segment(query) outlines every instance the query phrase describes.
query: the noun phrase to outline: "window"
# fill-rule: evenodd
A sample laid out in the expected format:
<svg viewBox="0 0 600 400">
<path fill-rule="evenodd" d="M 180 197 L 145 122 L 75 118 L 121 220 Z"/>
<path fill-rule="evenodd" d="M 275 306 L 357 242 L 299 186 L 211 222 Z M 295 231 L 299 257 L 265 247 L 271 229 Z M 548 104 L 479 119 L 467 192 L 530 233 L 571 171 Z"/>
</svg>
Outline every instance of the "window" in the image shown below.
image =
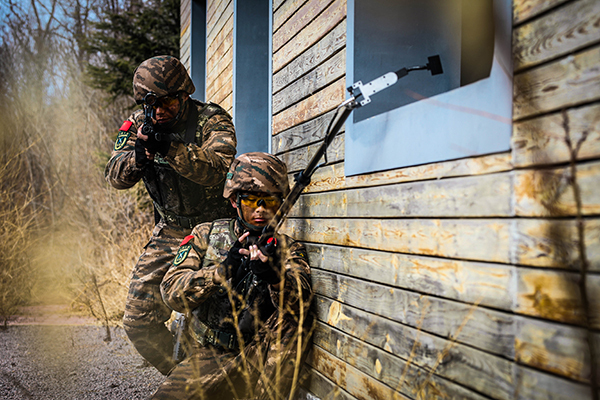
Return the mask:
<svg viewBox="0 0 600 400">
<path fill-rule="evenodd" d="M 236 0 L 234 4 L 234 50 L 233 73 L 233 114 L 238 142 L 237 154 L 253 151 L 268 151 L 271 137 L 270 133 L 271 69 L 271 0 Z"/>
<path fill-rule="evenodd" d="M 357 174 L 504 151 L 510 148 L 512 104 L 512 71 L 510 47 L 512 6 L 509 0 L 406 0 L 395 2 L 384 0 L 348 0 L 347 87 L 359 80 L 366 83 L 388 72 L 407 67 L 426 64 L 429 56 L 440 55 L 444 74 L 433 76 L 426 71 L 413 71 L 394 85 L 372 96 L 371 103 L 354 110 L 346 125 L 345 175 Z"/>
<path fill-rule="evenodd" d="M 206 77 L 206 0 L 191 0 L 191 21 L 190 46 L 191 50 L 190 55 L 190 74 L 196 88 L 193 97 L 201 101 L 205 101 L 206 93 L 205 87 Z"/>
</svg>

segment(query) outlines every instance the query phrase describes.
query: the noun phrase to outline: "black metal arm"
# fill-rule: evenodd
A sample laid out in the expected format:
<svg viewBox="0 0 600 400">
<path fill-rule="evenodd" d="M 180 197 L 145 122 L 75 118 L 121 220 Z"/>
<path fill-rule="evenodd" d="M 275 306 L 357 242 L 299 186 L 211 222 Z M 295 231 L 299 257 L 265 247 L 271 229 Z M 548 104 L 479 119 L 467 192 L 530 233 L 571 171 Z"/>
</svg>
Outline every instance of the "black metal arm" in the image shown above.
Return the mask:
<svg viewBox="0 0 600 400">
<path fill-rule="evenodd" d="M 271 236 L 277 232 L 283 223 L 287 215 L 300 196 L 303 190 L 310 184 L 312 176 L 319 166 L 319 161 L 326 153 L 327 149 L 353 110 L 370 102 L 370 96 L 394 84 L 399 79 L 407 75 L 410 71 L 421 70 L 429 70 L 433 76 L 443 73 L 440 57 L 437 55 L 428 58 L 428 64 L 423 66 L 418 66 L 401 69 L 395 72 L 388 73 L 364 85 L 359 81 L 346 89 L 351 93 L 351 97 L 343 102 L 337 107 L 334 115 L 328 126 L 323 142 L 304 170 L 297 174 L 295 184 L 274 216 L 269 223 L 263 230 L 263 236 Z"/>
</svg>

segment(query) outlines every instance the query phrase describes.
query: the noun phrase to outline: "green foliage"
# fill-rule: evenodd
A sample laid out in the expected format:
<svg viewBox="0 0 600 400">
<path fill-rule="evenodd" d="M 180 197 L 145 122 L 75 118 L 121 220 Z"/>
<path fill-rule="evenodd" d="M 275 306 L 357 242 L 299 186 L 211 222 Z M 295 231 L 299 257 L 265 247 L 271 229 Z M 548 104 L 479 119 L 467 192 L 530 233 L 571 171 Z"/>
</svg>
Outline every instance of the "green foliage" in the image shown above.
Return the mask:
<svg viewBox="0 0 600 400">
<path fill-rule="evenodd" d="M 140 63 L 149 58 L 158 55 L 172 55 L 178 57 L 179 53 L 180 21 L 180 0 L 152 0 L 137 10 L 132 10 L 122 13 L 116 13 L 106 12 L 95 25 L 95 31 L 88 40 L 85 46 L 86 51 L 96 55 L 86 69 L 87 77 L 91 86 L 102 90 L 110 94 L 112 101 L 120 96 L 132 96 L 132 81 L 134 70 Z"/>
</svg>

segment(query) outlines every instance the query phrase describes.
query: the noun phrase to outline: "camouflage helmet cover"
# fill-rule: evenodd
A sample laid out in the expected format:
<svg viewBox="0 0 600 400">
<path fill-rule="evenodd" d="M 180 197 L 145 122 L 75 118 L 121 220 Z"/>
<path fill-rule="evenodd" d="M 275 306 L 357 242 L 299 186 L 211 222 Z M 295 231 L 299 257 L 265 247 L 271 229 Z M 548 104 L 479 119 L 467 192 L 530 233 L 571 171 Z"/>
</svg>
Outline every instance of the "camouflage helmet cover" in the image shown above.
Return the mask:
<svg viewBox="0 0 600 400">
<path fill-rule="evenodd" d="M 253 152 L 240 155 L 233 161 L 227 175 L 223 195 L 226 198 L 239 191 L 248 192 L 262 192 L 285 197 L 290 191 L 286 165 L 275 156 L 267 153 L 259 152 Z"/>
<path fill-rule="evenodd" d="M 155 92 L 159 97 L 170 94 L 174 94 L 181 91 L 191 94 L 195 91 L 195 87 L 188 73 L 183 65 L 177 58 L 166 55 L 149 58 L 141 63 L 136 69 L 134 73 L 133 84 L 134 98 L 136 102 L 141 103 L 148 92 Z"/>
</svg>

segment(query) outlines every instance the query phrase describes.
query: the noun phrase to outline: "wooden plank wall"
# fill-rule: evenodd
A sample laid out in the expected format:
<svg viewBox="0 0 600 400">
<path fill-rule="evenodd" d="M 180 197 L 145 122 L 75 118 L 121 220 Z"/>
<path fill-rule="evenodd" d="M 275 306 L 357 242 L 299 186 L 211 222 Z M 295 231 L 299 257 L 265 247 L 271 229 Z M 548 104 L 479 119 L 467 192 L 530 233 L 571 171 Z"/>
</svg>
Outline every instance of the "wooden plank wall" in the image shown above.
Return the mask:
<svg viewBox="0 0 600 400">
<path fill-rule="evenodd" d="M 232 112 L 233 72 L 233 9 L 234 5 L 233 0 L 207 0 L 206 30 L 207 34 L 206 43 L 206 100 L 222 105 L 227 111 Z M 181 16 L 180 53 L 180 59 L 189 72 L 191 68 L 191 0 L 181 0 L 180 10 Z"/>
<path fill-rule="evenodd" d="M 600 51 L 600 3 L 596 0 L 513 0 L 514 126 L 510 152 L 350 177 L 344 177 L 344 132 L 340 133 L 328 151 L 328 165 L 319 170 L 284 227 L 287 233 L 309 244 L 318 319 L 313 348 L 306 367 L 309 376 L 300 394 L 325 399 L 453 398 L 466 399 L 590 399 L 590 356 L 580 286 L 583 248 L 590 270 L 585 280 L 592 311 L 593 341 L 600 347 Z M 273 0 L 273 152 L 285 160 L 293 173 L 304 167 L 318 146 L 322 126 L 330 119 L 332 109 L 345 99 L 346 0 Z"/>
<path fill-rule="evenodd" d="M 180 5 L 180 60 L 187 70 L 191 72 L 191 4 L 192 0 L 181 0 Z"/>
<path fill-rule="evenodd" d="M 233 0 L 208 0 L 206 20 L 207 21 L 206 62 L 206 100 L 220 105 L 228 111 L 232 112 L 233 70 L 233 12 L 234 4 Z"/>
</svg>

